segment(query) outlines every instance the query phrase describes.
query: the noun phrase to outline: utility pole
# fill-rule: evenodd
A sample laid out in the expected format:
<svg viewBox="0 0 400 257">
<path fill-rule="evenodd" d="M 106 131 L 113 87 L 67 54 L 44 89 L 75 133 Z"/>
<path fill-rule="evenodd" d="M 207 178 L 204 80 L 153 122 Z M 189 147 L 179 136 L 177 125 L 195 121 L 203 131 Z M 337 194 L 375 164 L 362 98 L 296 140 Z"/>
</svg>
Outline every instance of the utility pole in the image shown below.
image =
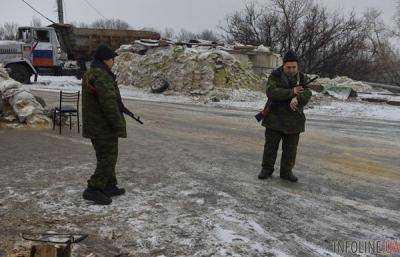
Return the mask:
<svg viewBox="0 0 400 257">
<path fill-rule="evenodd" d="M 57 0 L 57 5 L 58 15 L 58 19 L 59 23 L 63 24 L 64 22 L 64 15 L 63 4 L 63 0 Z"/>
</svg>

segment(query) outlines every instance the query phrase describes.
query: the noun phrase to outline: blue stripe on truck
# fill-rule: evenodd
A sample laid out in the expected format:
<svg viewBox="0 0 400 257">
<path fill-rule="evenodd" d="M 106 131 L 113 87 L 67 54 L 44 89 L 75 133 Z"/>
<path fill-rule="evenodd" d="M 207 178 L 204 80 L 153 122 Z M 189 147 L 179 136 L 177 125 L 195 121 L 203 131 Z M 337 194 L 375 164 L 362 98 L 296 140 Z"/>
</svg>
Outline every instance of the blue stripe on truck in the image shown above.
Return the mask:
<svg viewBox="0 0 400 257">
<path fill-rule="evenodd" d="M 50 50 L 35 50 L 33 53 L 33 57 L 40 58 L 53 58 L 53 52 Z"/>
</svg>

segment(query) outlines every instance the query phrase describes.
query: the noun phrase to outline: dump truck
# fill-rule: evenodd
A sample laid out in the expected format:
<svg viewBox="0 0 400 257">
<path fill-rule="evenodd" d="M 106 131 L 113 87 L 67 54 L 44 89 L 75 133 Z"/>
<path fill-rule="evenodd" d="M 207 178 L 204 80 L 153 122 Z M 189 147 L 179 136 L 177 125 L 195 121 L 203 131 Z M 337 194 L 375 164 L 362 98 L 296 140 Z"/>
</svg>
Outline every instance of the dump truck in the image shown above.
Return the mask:
<svg viewBox="0 0 400 257">
<path fill-rule="evenodd" d="M 18 30 L 18 40 L 30 45 L 30 61 L 39 74 L 48 75 L 74 75 L 81 78 L 86 69 L 88 63 L 91 59 L 95 50 L 99 44 L 105 43 L 115 50 L 124 44 L 130 44 L 139 39 L 160 39 L 160 34 L 151 31 L 137 30 L 96 29 L 98 28 L 78 28 L 68 24 L 61 24 L 55 23 L 47 27 L 20 27 Z"/>
<path fill-rule="evenodd" d="M 30 60 L 30 45 L 23 42 L 15 41 L 0 41 L 0 61 L 8 71 L 10 77 L 22 83 L 29 83 L 30 79 L 33 74 L 37 74 L 37 72 Z"/>
</svg>

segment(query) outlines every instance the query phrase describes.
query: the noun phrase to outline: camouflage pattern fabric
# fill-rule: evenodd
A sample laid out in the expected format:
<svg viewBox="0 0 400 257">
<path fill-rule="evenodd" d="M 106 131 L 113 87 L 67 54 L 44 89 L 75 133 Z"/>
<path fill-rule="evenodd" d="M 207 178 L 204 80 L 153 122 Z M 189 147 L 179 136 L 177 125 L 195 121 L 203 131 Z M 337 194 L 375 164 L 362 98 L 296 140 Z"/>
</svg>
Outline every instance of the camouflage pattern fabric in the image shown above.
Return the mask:
<svg viewBox="0 0 400 257">
<path fill-rule="evenodd" d="M 117 182 L 115 168 L 117 162 L 118 156 L 118 136 L 113 138 L 101 139 L 91 139 L 92 144 L 95 150 L 97 162 L 96 168 L 94 173 L 88 181 L 88 186 L 94 188 L 99 189 L 103 189 L 117 185 Z"/>
<path fill-rule="evenodd" d="M 282 151 L 280 173 L 284 175 L 291 173 L 295 163 L 297 152 L 297 148 L 299 140 L 299 133 L 291 134 L 286 134 L 280 131 L 272 130 L 267 128 L 265 132 L 265 142 L 262 166 L 263 169 L 272 173 L 274 171 L 274 167 L 280 142 L 282 141 Z"/>
<path fill-rule="evenodd" d="M 102 61 L 94 60 L 92 64 L 91 68 L 87 71 L 83 79 L 82 88 L 82 99 L 83 137 L 90 138 L 96 154 L 97 163 L 95 172 L 88 181 L 88 187 L 99 189 L 103 189 L 117 185 L 115 168 L 118 157 L 118 137 L 127 138 L 126 127 L 126 122 L 123 116 L 123 106 L 120 93 L 115 79 L 115 75 L 108 69 Z"/>
<path fill-rule="evenodd" d="M 272 72 L 268 80 L 266 87 L 266 91 L 268 98 L 272 100 L 271 109 L 270 113 L 263 119 L 262 124 L 264 127 L 282 132 L 287 134 L 300 133 L 305 131 L 305 123 L 306 119 L 303 110 L 304 106 L 308 103 L 312 94 L 308 88 L 298 96 L 299 104 L 299 111 L 293 111 L 290 107 L 290 102 L 295 96 L 293 93 L 293 88 L 300 84 L 306 83 L 307 79 L 305 75 L 300 72 L 296 78 L 292 80 L 285 75 L 283 71 L 283 67 L 280 67 Z"/>
<path fill-rule="evenodd" d="M 99 61 L 93 63 L 91 68 L 85 73 L 82 84 L 82 118 L 83 122 L 82 127 L 82 136 L 88 138 L 105 138 L 120 137 L 125 138 L 127 137 L 126 128 L 126 122 L 120 106 L 122 102 L 118 87 L 112 73 L 107 71 L 105 65 Z M 96 94 L 94 94 L 89 90 L 91 84 L 96 87 Z"/>
</svg>

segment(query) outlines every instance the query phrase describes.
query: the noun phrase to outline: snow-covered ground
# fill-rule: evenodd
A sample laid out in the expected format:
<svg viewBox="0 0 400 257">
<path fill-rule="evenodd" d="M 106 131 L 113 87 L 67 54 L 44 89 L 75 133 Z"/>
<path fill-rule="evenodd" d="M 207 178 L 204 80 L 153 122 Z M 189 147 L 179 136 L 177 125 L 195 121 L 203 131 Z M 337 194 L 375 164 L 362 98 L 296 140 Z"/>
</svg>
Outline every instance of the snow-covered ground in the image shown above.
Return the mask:
<svg viewBox="0 0 400 257">
<path fill-rule="evenodd" d="M 307 114 L 313 114 L 337 116 L 349 118 L 368 118 L 389 120 L 396 121 L 400 121 L 400 107 L 392 106 L 385 104 L 378 104 L 362 102 L 339 101 L 333 101 L 326 105 L 315 106 L 311 109 L 308 109 L 304 112 Z"/>
<path fill-rule="evenodd" d="M 332 257 L 342 253 L 333 247 L 334 242 L 369 242 L 398 239 L 400 230 L 398 196 L 400 192 L 399 158 L 400 144 L 396 137 L 400 132 L 400 127 L 390 122 L 376 122 L 351 120 L 337 126 L 335 119 L 310 119 L 307 130 L 302 137 L 301 153 L 295 172 L 299 175 L 300 183 L 293 185 L 280 180 L 277 170 L 272 180 L 261 181 L 257 179 L 263 146 L 263 129 L 249 116 L 254 112 L 195 105 L 180 105 L 140 101 L 126 101 L 127 107 L 145 115 L 145 126 L 140 126 L 127 119 L 128 138 L 121 140 L 118 168 L 118 181 L 128 192 L 123 196 L 114 198 L 111 206 L 94 206 L 82 199 L 82 192 L 96 165 L 94 154 L 89 141 L 74 131 L 60 134 L 50 131 L 14 130 L 0 130 L 0 168 L 0 226 L 2 231 L 7 231 L 7 236 L 0 238 L 0 249 L 5 245 L 12 247 L 20 231 L 41 232 L 47 231 L 85 233 L 91 236 L 74 249 L 75 256 L 115 257 L 120 256 L 227 256 L 278 257 L 319 256 Z M 56 95 L 37 91 L 47 101 L 52 101 Z M 353 254 L 344 256 L 378 256 Z"/>
<path fill-rule="evenodd" d="M 76 77 L 68 76 L 53 77 L 51 76 L 39 76 L 38 82 L 27 85 L 24 85 L 25 88 L 33 90 L 46 91 L 52 92 L 53 91 L 58 91 L 62 90 L 68 92 L 72 92 L 81 91 L 81 85 L 82 81 L 75 78 Z M 149 101 L 164 102 L 191 103 L 192 99 L 188 97 L 180 96 L 158 94 L 154 94 L 141 90 L 132 87 L 124 86 L 120 86 L 121 96 L 126 99 L 143 100 Z"/>
<path fill-rule="evenodd" d="M 81 89 L 81 81 L 76 78 L 72 76 L 39 76 L 37 82 L 32 82 L 32 84 L 27 85 L 23 85 L 26 87 L 24 88 L 28 88 L 32 90 L 51 91 L 57 91 L 61 90 L 70 92 L 75 91 L 80 91 Z M 34 77 L 32 75 L 31 81 L 34 81 Z"/>
<path fill-rule="evenodd" d="M 248 90 L 234 90 L 229 93 L 230 100 L 221 100 L 218 102 L 209 101 L 206 103 L 204 101 L 186 96 L 175 94 L 168 95 L 164 94 L 154 94 L 150 92 L 127 86 L 120 86 L 121 94 L 123 98 L 128 99 L 150 101 L 161 102 L 184 103 L 192 103 L 205 104 L 212 106 L 226 108 L 238 108 L 254 110 L 259 110 L 263 108 L 266 98 L 262 92 L 256 92 Z M 383 103 L 371 103 L 358 100 L 344 101 L 330 99 L 330 100 L 313 106 L 305 111 L 306 114 L 315 115 L 324 115 L 336 117 L 353 118 L 365 118 L 389 120 L 396 121 L 400 121 L 400 107 L 388 105 Z M 73 77 L 62 77 L 40 76 L 37 83 L 24 86 L 32 90 L 49 91 L 57 91 L 61 90 L 68 91 L 74 91 L 81 90 L 81 81 Z M 360 94 L 360 97 L 367 97 L 382 98 L 390 100 L 400 100 L 400 97 L 375 94 Z"/>
<path fill-rule="evenodd" d="M 0 187 L 0 227 L 10 235 L 0 238 L 0 246 L 6 245 L 3 240 L 13 245 L 19 231 L 43 232 L 49 229 L 60 232 L 87 233 L 91 236 L 74 250 L 84 257 L 91 252 L 99 256 L 267 256 L 275 257 L 302 256 L 338 256 L 332 242 L 365 242 L 395 240 L 399 237 L 398 196 L 400 192 L 398 168 L 400 164 L 398 135 L 400 127 L 394 122 L 366 122 L 355 118 L 364 117 L 397 120 L 399 107 L 355 101 L 342 102 L 316 95 L 307 113 L 325 115 L 322 119 L 310 121 L 307 133 L 302 136 L 301 156 L 296 167 L 301 182 L 293 186 L 279 180 L 277 172 L 271 180 L 261 182 L 256 178 L 263 147 L 263 129 L 250 121 L 252 112 L 263 107 L 265 99 L 262 93 L 240 90 L 232 92 L 232 100 L 184 107 L 147 101 L 195 103 L 190 97 L 157 95 L 130 88 L 120 87 L 124 98 L 140 99 L 145 101 L 126 101 L 127 107 L 141 113 L 146 113 L 145 127 L 128 121 L 129 138 L 122 140 L 118 166 L 118 178 L 127 191 L 125 195 L 114 199 L 111 207 L 92 206 L 81 198 L 81 194 L 88 178 L 95 168 L 95 159 L 89 141 L 77 133 L 59 135 L 50 131 L 1 130 Z M 41 77 L 38 83 L 24 87 L 43 91 L 80 90 L 80 81 L 70 77 Z M 335 116 L 354 117 L 351 121 L 345 122 L 337 129 Z M 46 101 L 51 101 L 57 94 L 43 94 Z"/>
<path fill-rule="evenodd" d="M 379 99 L 395 101 L 397 100 L 398 101 L 400 100 L 400 96 L 394 96 L 389 92 L 385 90 L 386 91 L 378 92 L 380 91 L 376 91 L 366 94 L 368 93 L 358 93 L 358 96 L 361 98 L 370 98 Z"/>
</svg>

